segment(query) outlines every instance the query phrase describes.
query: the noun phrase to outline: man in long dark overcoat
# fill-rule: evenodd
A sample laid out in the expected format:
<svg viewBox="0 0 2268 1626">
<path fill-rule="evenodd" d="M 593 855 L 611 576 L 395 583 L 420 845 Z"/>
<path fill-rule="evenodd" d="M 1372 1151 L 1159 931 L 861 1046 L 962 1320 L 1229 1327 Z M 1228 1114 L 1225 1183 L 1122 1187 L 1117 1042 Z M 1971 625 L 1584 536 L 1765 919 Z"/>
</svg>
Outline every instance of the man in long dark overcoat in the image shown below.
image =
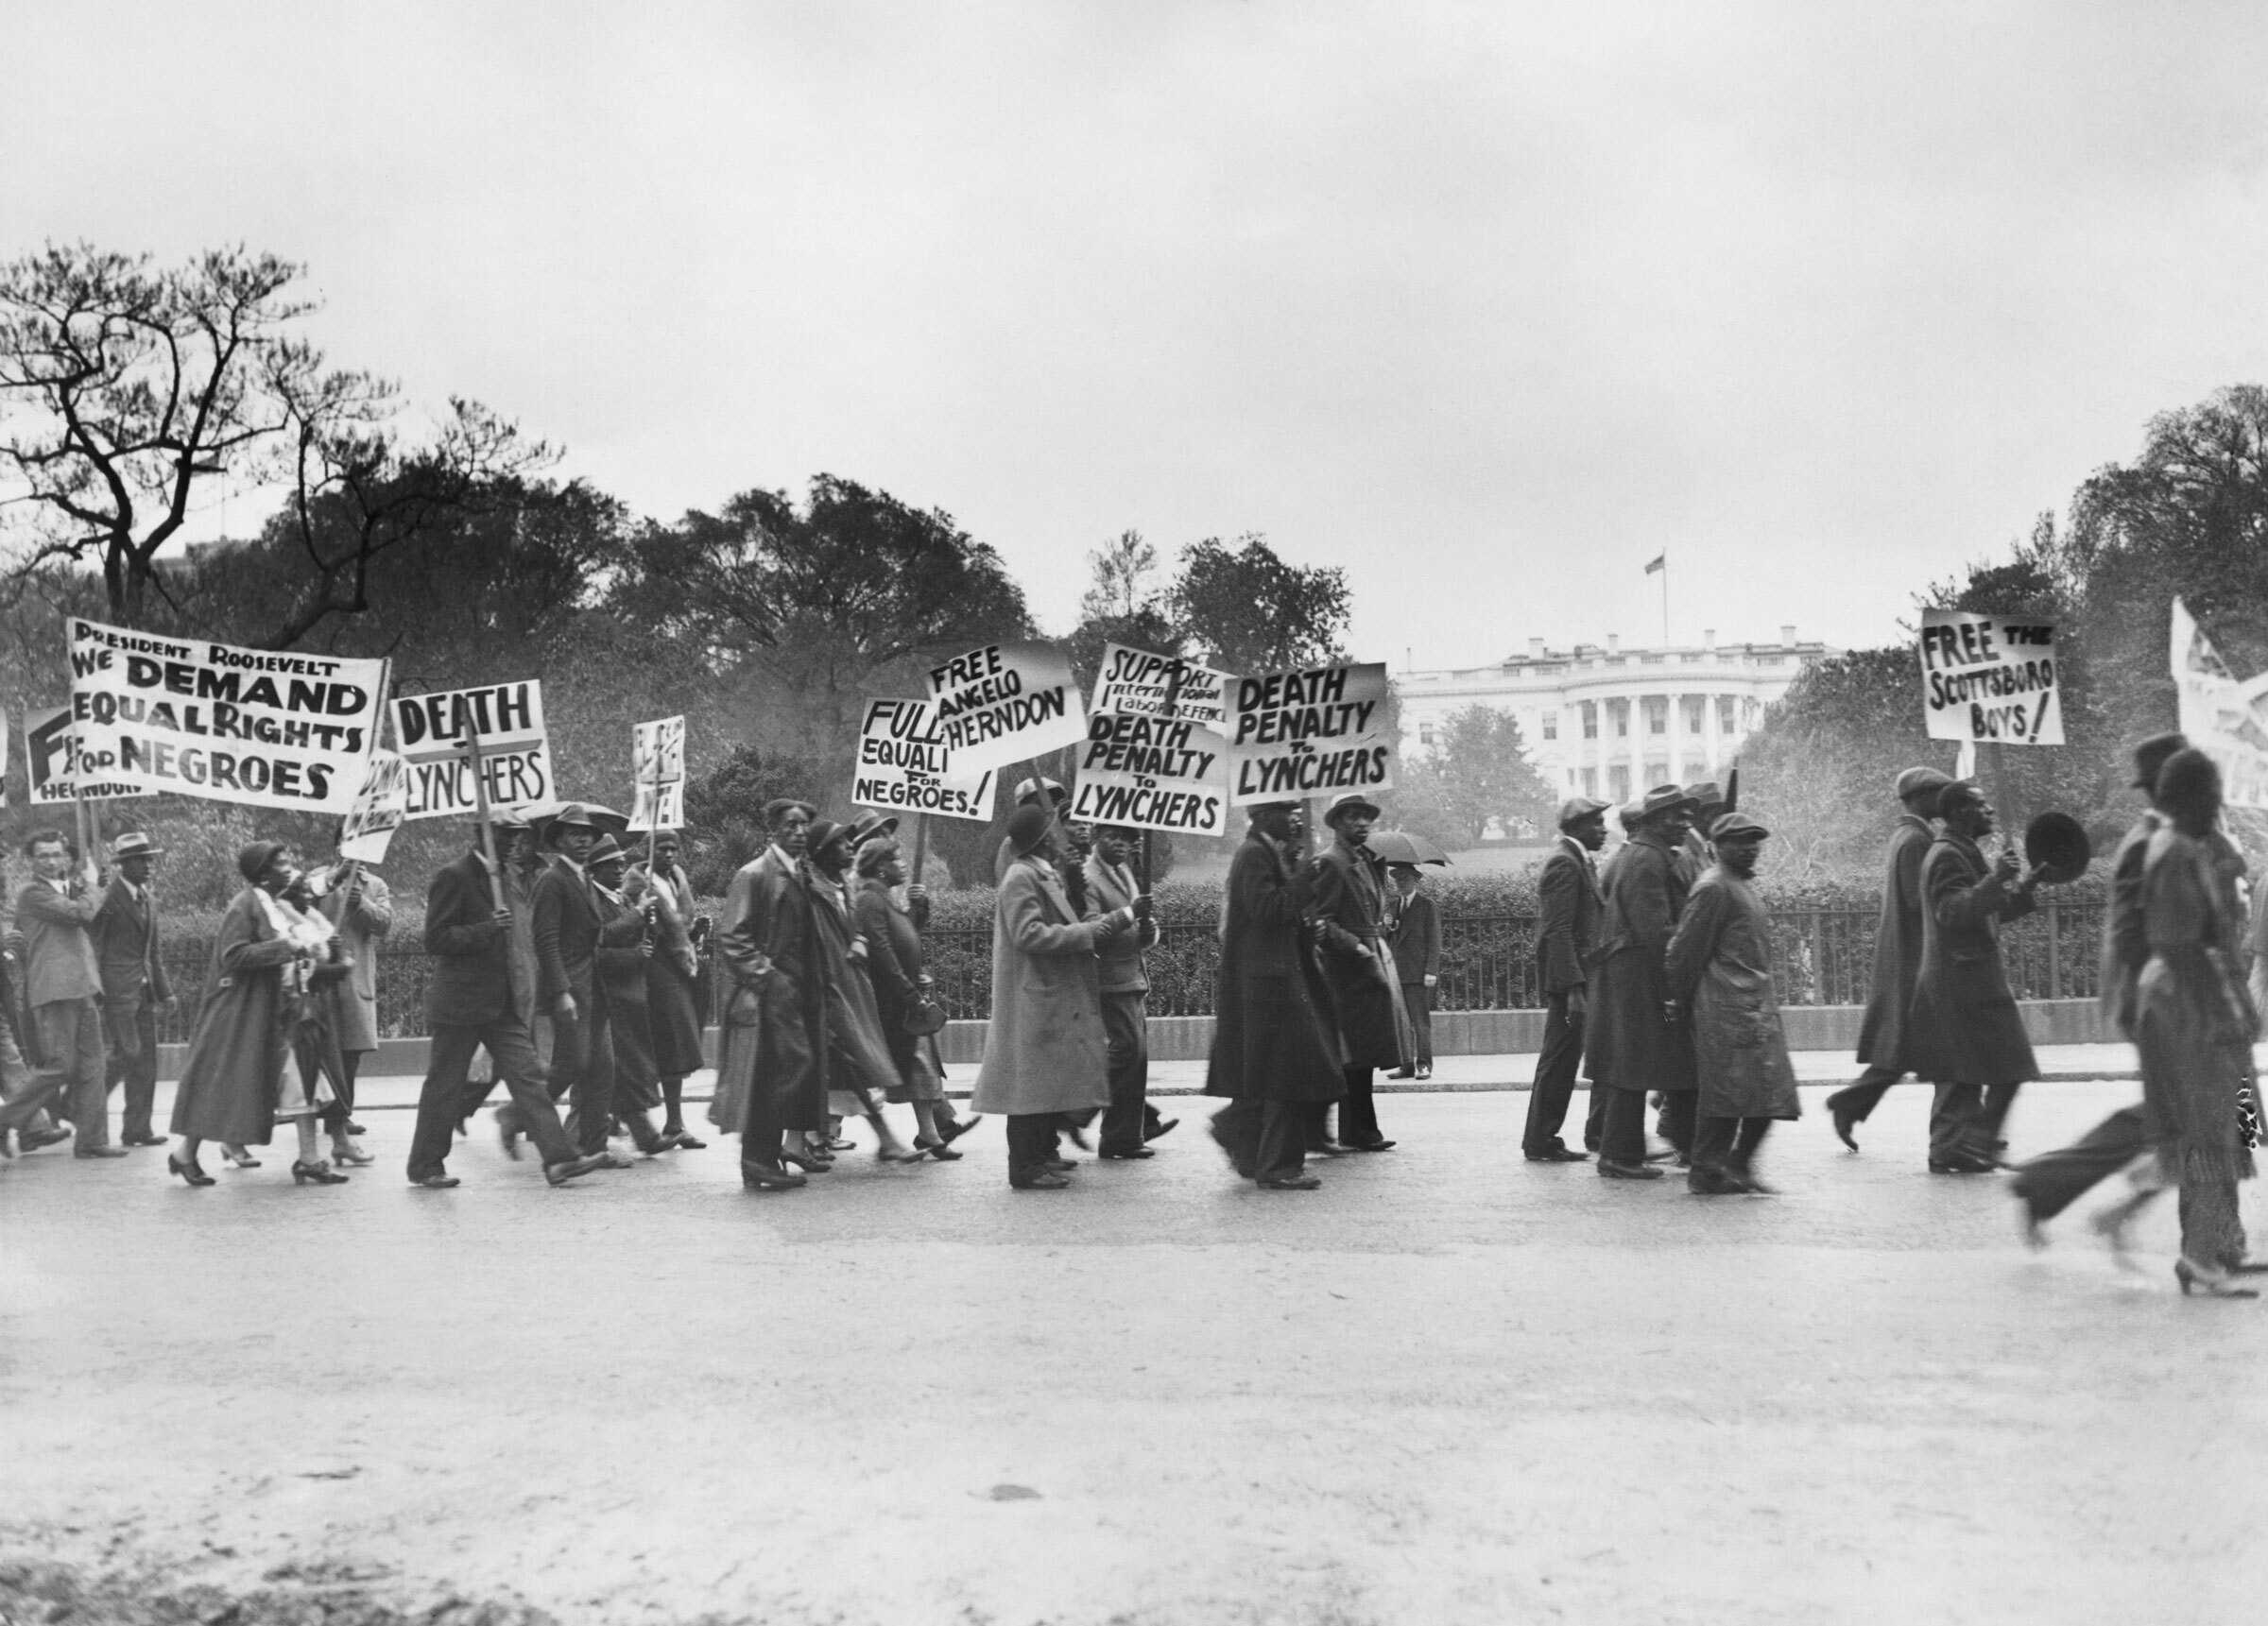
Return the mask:
<svg viewBox="0 0 2268 1626">
<path fill-rule="evenodd" d="M 1858 1150 L 1852 1129 L 1869 1117 L 1886 1091 L 1911 1070 L 1906 1049 L 1907 1022 L 1921 958 L 1922 925 L 1921 864 L 1936 834 L 1931 822 L 1937 813 L 1939 795 L 1952 780 L 1935 769 L 1916 765 L 1898 774 L 1894 788 L 1903 811 L 1888 841 L 1870 993 L 1858 1040 L 1856 1057 L 1864 1070 L 1851 1085 L 1830 1095 L 1827 1103 L 1835 1133 L 1847 1148 Z"/>
<path fill-rule="evenodd" d="M 1604 896 L 1592 855 L 1605 846 L 1606 804 L 1580 795 L 1562 802 L 1558 817 L 1560 836 L 1543 867 L 1538 883 L 1540 920 L 1537 955 L 1547 1008 L 1545 1030 L 1523 1128 L 1522 1150 L 1529 1162 L 1585 1161 L 1585 1155 L 1567 1147 L 1559 1135 L 1583 1054 L 1589 981 L 1600 940 Z"/>
<path fill-rule="evenodd" d="M 1402 1018 L 1398 1009 L 1399 986 L 1385 928 L 1388 882 L 1383 863 L 1366 846 L 1368 831 L 1380 813 L 1375 803 L 1360 792 L 1346 792 L 1332 799 L 1323 817 L 1334 839 L 1311 864 L 1313 917 L 1318 922 L 1321 954 L 1344 1054 L 1345 1093 L 1339 1107 L 1339 1145 L 1350 1151 L 1382 1152 L 1396 1144 L 1380 1131 L 1372 1091 L 1374 1070 L 1400 1067 L 1404 1059 Z"/>
<path fill-rule="evenodd" d="M 551 1014 L 555 1031 L 551 1066 L 554 1095 L 570 1099 L 569 1130 L 586 1154 L 604 1154 L 610 1121 L 615 1072 L 608 1001 L 596 974 L 595 955 L 607 922 L 586 866 L 600 831 L 583 805 L 571 802 L 553 817 L 543 838 L 553 849 L 554 864 L 537 879 L 531 895 L 539 1006 Z"/>
<path fill-rule="evenodd" d="M 1306 1147 L 1331 1103 L 1344 1095 L 1345 1084 L 1327 984 L 1308 917 L 1315 874 L 1297 863 L 1303 813 L 1298 803 L 1289 802 L 1252 806 L 1249 832 L 1230 864 L 1215 1009 L 1216 1020 L 1204 1092 L 1231 1100 L 1213 1119 L 1211 1132 L 1241 1174 L 1270 1190 L 1312 1190 L 1320 1182 L 1303 1170 Z"/>
<path fill-rule="evenodd" d="M 1689 1034 L 1665 1020 L 1667 948 L 1688 892 L 1683 881 L 1682 845 L 1694 805 L 1675 784 L 1650 789 L 1641 806 L 1637 828 L 1610 867 L 1606 881 L 1605 940 L 1590 984 L 1584 1071 L 1594 1090 L 1606 1090 L 1598 1171 L 1603 1177 L 1644 1180 L 1661 1176 L 1646 1163 L 1644 1104 L 1648 1091 L 1665 1092 L 1664 1117 L 1682 1151 L 1691 1143 L 1695 1085 Z"/>
<path fill-rule="evenodd" d="M 150 885 L 153 865 L 163 851 L 145 832 L 133 831 L 118 836 L 112 849 L 112 874 L 92 928 L 101 984 L 103 1028 L 108 1056 L 105 1088 L 124 1085 L 124 1106 L 120 1140 L 127 1146 L 154 1146 L 165 1143 L 153 1131 L 152 1110 L 157 1074 L 157 1015 L 176 1004 L 159 949 L 158 916 Z"/>
<path fill-rule="evenodd" d="M 2000 1132 L 2021 1083 L 2037 1076 L 2036 1063 L 1999 950 L 1999 923 L 2032 912 L 2036 878 L 2012 848 L 1988 863 L 1978 844 L 1997 824 L 1991 806 L 1974 784 L 1958 780 L 1940 794 L 1941 833 L 1924 857 L 1921 879 L 1924 912 L 1922 958 L 1911 1014 L 1907 1054 L 1917 1075 L 1936 1086 L 1931 1119 L 1930 1170 L 1949 1173 L 1986 1172 L 1997 1167 Z"/>
<path fill-rule="evenodd" d="M 437 871 L 428 892 L 423 942 L 432 962 L 425 985 L 430 1063 L 421 1091 L 407 1172 L 412 1185 L 442 1189 L 458 1183 L 444 1168 L 457 1122 L 476 1108 L 487 1087 L 474 1092 L 467 1083 L 474 1050 L 485 1046 L 509 1094 L 515 1133 L 524 1132 L 540 1151 L 547 1179 L 555 1186 L 603 1166 L 604 1158 L 580 1156 L 559 1121 L 529 1034 L 534 984 L 531 968 L 519 966 L 511 909 L 499 905 L 501 874 L 476 842 L 468 854 Z M 502 847 L 521 821 L 509 816 L 492 822 L 492 838 Z"/>
<path fill-rule="evenodd" d="M 815 974 L 810 904 L 800 864 L 814 810 L 806 803 L 782 797 L 765 808 L 771 845 L 733 876 L 715 938 L 725 981 L 724 1027 L 714 1116 L 723 1130 L 740 1134 L 743 1186 L 766 1191 L 804 1186 L 805 1175 L 782 1166 L 785 1133 L 796 1131 L 798 1156 L 809 1157 L 808 1135 L 826 1126 L 827 1092 L 825 990 Z"/>
</svg>

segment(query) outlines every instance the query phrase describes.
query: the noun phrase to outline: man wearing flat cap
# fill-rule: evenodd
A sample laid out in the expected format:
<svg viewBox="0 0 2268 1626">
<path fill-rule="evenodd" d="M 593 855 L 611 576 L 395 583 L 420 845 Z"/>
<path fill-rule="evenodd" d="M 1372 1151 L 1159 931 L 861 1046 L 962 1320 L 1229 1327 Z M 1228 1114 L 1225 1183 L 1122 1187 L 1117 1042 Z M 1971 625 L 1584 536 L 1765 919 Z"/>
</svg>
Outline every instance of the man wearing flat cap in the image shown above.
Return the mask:
<svg viewBox="0 0 2268 1626">
<path fill-rule="evenodd" d="M 120 1140 L 127 1146 L 157 1146 L 164 1141 L 154 1134 L 151 1118 L 157 1074 L 157 1016 L 160 1009 L 172 1010 L 175 1001 L 159 951 L 157 916 L 149 887 L 154 864 L 163 851 L 144 832 L 120 834 L 112 847 L 112 876 L 92 927 L 101 985 L 108 1089 L 125 1086 Z"/>
<path fill-rule="evenodd" d="M 1605 942 L 1590 981 L 1584 1070 L 1593 1088 L 1606 1093 L 1598 1170 L 1603 1177 L 1639 1181 L 1661 1177 L 1646 1161 L 1644 1105 L 1649 1091 L 1664 1092 L 1663 1119 L 1680 1151 L 1690 1150 L 1695 1085 L 1689 1034 L 1666 1020 L 1666 951 L 1687 895 L 1678 860 L 1693 806 L 1679 786 L 1663 784 L 1649 791 L 1641 803 L 1636 830 L 1610 865 L 1606 883 Z"/>
<path fill-rule="evenodd" d="M 1522 1136 L 1523 1156 L 1535 1162 L 1583 1161 L 1586 1155 L 1567 1147 L 1559 1135 L 1583 1053 L 1590 974 L 1597 958 L 1604 899 L 1593 857 L 1605 845 L 1607 804 L 1581 795 L 1563 801 L 1558 813 L 1559 838 L 1543 867 L 1538 882 L 1540 919 L 1537 954 L 1548 1015 Z"/>
<path fill-rule="evenodd" d="M 1345 1094 L 1339 1104 L 1338 1144 L 1352 1151 L 1382 1152 L 1396 1144 L 1380 1131 L 1373 1096 L 1373 1071 L 1400 1067 L 1411 1053 L 1393 957 L 1384 928 L 1387 881 L 1384 864 L 1366 847 L 1368 833 L 1381 810 L 1365 794 L 1348 791 L 1332 798 L 1323 817 L 1335 839 L 1313 863 L 1312 907 L 1345 1055 Z"/>
<path fill-rule="evenodd" d="M 1931 1118 L 1930 1171 L 1954 1174 L 1985 1172 L 1997 1168 L 2000 1133 L 2022 1082 L 2037 1077 L 2036 1062 L 2002 960 L 1998 935 L 2001 923 L 2033 912 L 2036 877 L 2012 847 L 1987 862 L 1978 844 L 1997 828 L 1994 810 L 1975 784 L 1962 779 L 1944 788 L 1938 800 L 1942 831 L 1924 856 L 1919 884 L 1923 902 L 1923 947 L 1910 1019 L 1908 1056 L 1916 1073 L 1935 1087 Z"/>
<path fill-rule="evenodd" d="M 1835 1133 L 1847 1148 L 1857 1151 L 1853 1127 L 1866 1121 L 1886 1092 L 1913 1068 L 1907 1054 L 1909 1014 L 1920 963 L 1923 933 L 1920 876 L 1923 858 L 1934 840 L 1939 796 L 1953 781 L 1934 768 L 1915 765 L 1897 775 L 1893 789 L 1903 809 L 1887 845 L 1870 993 L 1859 1035 L 1856 1056 L 1864 1070 L 1852 1084 L 1830 1096 L 1827 1103 Z"/>
<path fill-rule="evenodd" d="M 1756 1176 L 1752 1162 L 1773 1121 L 1800 1116 L 1796 1080 L 1773 985 L 1769 918 L 1751 883 L 1767 830 L 1746 813 L 1731 813 L 1719 815 L 1709 830 L 1715 862 L 1688 898 L 1666 953 L 1667 1015 L 1674 1023 L 1690 1018 L 1697 1089 L 1689 1190 L 1698 1195 L 1720 1195 L 1768 1190 Z"/>
</svg>

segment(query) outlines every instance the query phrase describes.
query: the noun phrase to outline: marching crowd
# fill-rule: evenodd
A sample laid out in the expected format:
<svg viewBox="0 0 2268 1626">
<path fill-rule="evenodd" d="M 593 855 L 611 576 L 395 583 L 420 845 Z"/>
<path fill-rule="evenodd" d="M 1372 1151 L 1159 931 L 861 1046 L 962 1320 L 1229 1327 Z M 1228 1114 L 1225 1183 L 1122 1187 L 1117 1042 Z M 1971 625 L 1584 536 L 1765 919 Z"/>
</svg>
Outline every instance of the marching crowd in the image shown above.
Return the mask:
<svg viewBox="0 0 2268 1626">
<path fill-rule="evenodd" d="M 429 1055 L 406 1171 L 415 1187 L 455 1187 L 446 1159 L 497 1084 L 508 1094 L 493 1121 L 508 1154 L 529 1142 L 553 1185 L 625 1164 L 608 1146 L 622 1132 L 644 1156 L 701 1149 L 682 1107 L 713 1001 L 721 1045 L 711 1121 L 738 1139 L 745 1185 L 787 1191 L 833 1167 L 847 1119 L 866 1119 L 883 1161 L 951 1160 L 975 1119 L 954 1115 L 935 1037 L 946 1019 L 922 957 L 929 903 L 885 815 L 838 822 L 787 798 L 763 810 L 769 845 L 734 876 L 718 920 L 698 916 L 675 832 L 656 832 L 641 864 L 598 812 L 574 803 L 535 820 L 503 812 L 430 883 L 424 927 Z M 1700 1196 L 1766 1192 L 1755 1163 L 1770 1125 L 1801 1110 L 1773 982 L 1769 918 L 1752 882 L 1769 831 L 1709 784 L 1658 787 L 1622 809 L 1572 797 L 1541 875 L 1538 961 L 1549 1010 L 1521 1142 L 1530 1162 L 1596 1161 L 1602 1177 L 1652 1182 L 1674 1160 Z M 2103 952 L 2104 1010 L 2140 1053 L 2144 1101 L 2016 1172 L 2029 1240 L 2085 1189 L 2124 1171 L 2133 1192 L 2093 1222 L 2124 1259 L 2126 1224 L 2163 1189 L 2180 1190 L 2182 1291 L 2251 1297 L 2235 1186 L 2252 1173 L 2254 1002 L 2241 853 L 2221 829 L 2221 780 L 2212 761 L 2168 734 L 2137 748 L 2137 785 L 2150 804 L 2114 855 Z M 1269 1190 L 1315 1189 L 1309 1156 L 1386 1152 L 1372 1087 L 1378 1071 L 1426 1077 L 1441 932 L 1414 864 L 1385 863 L 1367 843 L 1379 808 L 1353 791 L 1331 800 L 1312 856 L 1302 803 L 1260 804 L 1228 873 L 1208 1094 L 1228 1098 L 1210 1131 L 1240 1175 Z M 1019 1190 L 1067 1189 L 1066 1139 L 1107 1159 L 1142 1159 L 1175 1124 L 1147 1101 L 1146 951 L 1159 938 L 1132 830 L 1073 822 L 1062 785 L 1024 780 L 997 857 L 991 1014 L 971 1108 L 1005 1118 L 1008 1181 Z M 371 1161 L 353 1119 L 356 1073 L 377 1044 L 375 956 L 394 919 L 387 883 L 361 863 L 302 870 L 284 845 L 256 841 L 237 857 L 245 886 L 221 921 L 169 1125 L 168 1172 L 204 1187 L 203 1147 L 246 1169 L 284 1121 L 295 1129 L 294 1184 L 336 1184 Z M 1899 774 L 1859 1079 L 1828 1100 L 1834 1132 L 1848 1148 L 1884 1092 L 1910 1072 L 1933 1085 L 1927 1168 L 1952 1176 L 2006 1168 L 2004 1121 L 2036 1064 L 2000 955 L 1999 925 L 2032 910 L 2036 887 L 2072 877 L 2007 847 L 1986 859 L 1996 813 L 1977 785 L 1920 767 Z M 168 1144 L 152 1124 L 159 1011 L 172 1008 L 149 881 L 161 850 L 136 832 L 112 844 L 107 881 L 55 830 L 27 841 L 0 1036 L 0 1150 L 70 1142 L 84 1158 Z M 1581 1152 L 1561 1138 L 1578 1072 L 1590 1084 Z M 123 1145 L 109 1143 L 108 1092 L 124 1086 Z M 1600 872 L 1610 811 L 1629 837 Z M 885 1107 L 911 1108 L 910 1141 Z"/>
</svg>

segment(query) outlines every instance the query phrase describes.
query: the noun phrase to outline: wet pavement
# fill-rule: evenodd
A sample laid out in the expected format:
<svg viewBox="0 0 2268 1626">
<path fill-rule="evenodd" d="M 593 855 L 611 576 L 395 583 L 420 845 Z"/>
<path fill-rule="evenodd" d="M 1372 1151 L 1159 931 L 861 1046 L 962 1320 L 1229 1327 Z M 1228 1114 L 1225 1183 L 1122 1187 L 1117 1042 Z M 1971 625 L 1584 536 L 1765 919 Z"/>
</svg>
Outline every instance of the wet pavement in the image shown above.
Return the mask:
<svg viewBox="0 0 2268 1626">
<path fill-rule="evenodd" d="M 367 1120 L 381 1164 L 336 1190 L 292 1189 L 285 1143 L 205 1191 L 165 1180 L 162 1150 L 100 1164 L 43 1152 L 0 1169 L 0 1549 L 169 1585 L 529 1601 L 570 1622 L 1342 1622 L 1979 1620 L 2223 1622 L 2255 1616 L 2268 1519 L 2268 1308 L 2177 1297 L 2170 1200 L 2140 1225 L 2141 1271 L 2119 1272 L 2085 1228 L 2086 1199 L 2038 1257 L 2022 1248 L 2002 1183 L 1923 1172 L 1924 1089 L 1895 1089 L 1850 1156 L 1830 1137 L 1817 1087 L 1761 1159 L 1778 1197 L 1707 1199 L 1519 1158 L 1523 1093 L 1402 1093 L 1381 1105 L 1395 1152 L 1323 1164 L 1320 1192 L 1266 1194 L 1233 1180 L 1203 1134 L 1200 1098 L 1148 1163 L 1083 1163 L 1069 1192 L 1012 1193 L 995 1121 L 964 1139 L 965 1160 L 896 1169 L 860 1151 L 799 1193 L 743 1195 L 726 1140 L 554 1190 L 479 1129 L 451 1162 L 461 1189 L 419 1192 L 402 1183 L 409 1120 L 376 1084 Z M 2011 1123 L 2019 1155 L 2066 1141 L 2136 1091 L 2112 1082 L 2036 1087 Z"/>
</svg>

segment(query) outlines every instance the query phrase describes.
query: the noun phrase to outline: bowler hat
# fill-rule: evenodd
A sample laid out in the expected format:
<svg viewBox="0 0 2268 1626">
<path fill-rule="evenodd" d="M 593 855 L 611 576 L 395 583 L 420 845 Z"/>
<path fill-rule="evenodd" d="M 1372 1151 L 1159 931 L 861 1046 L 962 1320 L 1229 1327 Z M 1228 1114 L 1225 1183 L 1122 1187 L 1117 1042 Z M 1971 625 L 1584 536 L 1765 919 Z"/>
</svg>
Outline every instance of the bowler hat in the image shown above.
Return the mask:
<svg viewBox="0 0 2268 1626">
<path fill-rule="evenodd" d="M 249 882 L 257 881 L 285 849 L 284 844 L 263 840 L 252 842 L 240 848 L 237 858 L 237 865 L 242 876 Z"/>
<path fill-rule="evenodd" d="M 133 857 L 155 857 L 163 855 L 164 849 L 157 846 L 146 832 L 130 831 L 120 834 L 113 842 L 110 857 L 113 863 Z"/>
<path fill-rule="evenodd" d="M 1692 807 L 1695 799 L 1676 784 L 1666 784 L 1648 789 L 1640 805 L 1640 817 L 1651 818 L 1677 807 Z"/>
<path fill-rule="evenodd" d="M 1557 816 L 1557 827 L 1564 830 L 1575 824 L 1606 812 L 1608 804 L 1585 796 L 1578 795 L 1565 799 L 1559 806 Z"/>
<path fill-rule="evenodd" d="M 1013 792 L 1018 804 L 1035 804 L 1043 793 L 1056 804 L 1069 800 L 1069 794 L 1063 785 L 1050 778 L 1026 778 L 1018 783 Z"/>
<path fill-rule="evenodd" d="M 2176 731 L 2163 733 L 2145 739 L 2135 746 L 2132 755 L 2136 777 L 2132 782 L 2134 788 L 2154 791 L 2165 763 L 2177 753 L 2190 747 L 2185 734 Z"/>
<path fill-rule="evenodd" d="M 1744 813 L 1733 812 L 1721 815 L 1711 823 L 1709 832 L 1710 841 L 1721 842 L 1733 837 L 1751 835 L 1761 838 L 1768 836 L 1770 832 L 1764 826 Z"/>
<path fill-rule="evenodd" d="M 1377 804 L 1360 791 L 1348 791 L 1335 796 L 1328 805 L 1323 817 L 1326 824 L 1335 828 L 1341 817 L 1355 811 L 1366 813 L 1374 819 L 1380 815 L 1381 811 Z"/>
<path fill-rule="evenodd" d="M 1947 786 L 1953 782 L 1950 777 L 1938 770 L 1928 766 L 1914 766 L 1900 772 L 1894 781 L 1895 794 L 1901 802 L 1911 801 L 1926 796 L 1929 799 L 1928 811 L 1933 812 L 1936 799 Z"/>
<path fill-rule="evenodd" d="M 1021 805 L 1008 820 L 1005 833 L 1008 842 L 1018 857 L 1028 855 L 1038 847 L 1056 820 L 1055 810 L 1036 802 Z"/>
</svg>

